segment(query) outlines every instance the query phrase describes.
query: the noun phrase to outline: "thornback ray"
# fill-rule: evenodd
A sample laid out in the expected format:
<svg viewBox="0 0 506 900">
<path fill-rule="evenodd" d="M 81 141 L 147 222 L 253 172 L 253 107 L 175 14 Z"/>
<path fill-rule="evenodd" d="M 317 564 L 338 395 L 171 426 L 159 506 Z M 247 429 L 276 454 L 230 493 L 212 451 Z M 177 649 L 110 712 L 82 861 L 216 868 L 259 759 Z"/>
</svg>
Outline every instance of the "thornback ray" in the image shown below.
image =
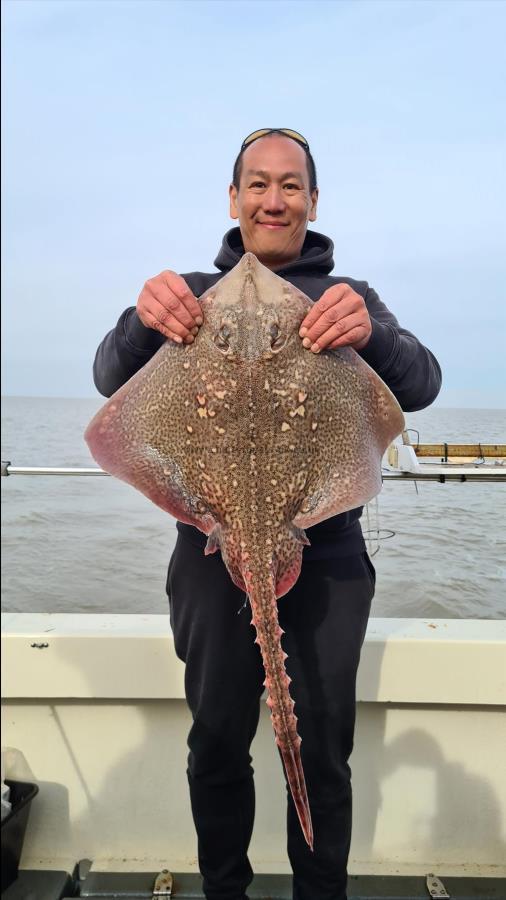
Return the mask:
<svg viewBox="0 0 506 900">
<path fill-rule="evenodd" d="M 390 442 L 404 429 L 404 418 L 396 399 L 376 373 L 350 347 L 314 354 L 304 349 L 297 331 L 312 303 L 304 294 L 246 253 L 238 264 L 200 298 L 204 321 L 193 343 L 184 346 L 167 341 L 143 368 L 115 393 L 88 425 L 85 437 L 94 458 L 103 469 L 134 486 L 165 511 L 209 535 L 205 553 L 220 551 L 233 582 L 249 596 L 254 626 L 263 661 L 271 718 L 293 800 L 307 844 L 313 848 L 313 833 L 294 704 L 290 694 L 276 600 L 289 591 L 299 576 L 307 527 L 370 501 L 381 490 L 381 459 Z"/>
</svg>

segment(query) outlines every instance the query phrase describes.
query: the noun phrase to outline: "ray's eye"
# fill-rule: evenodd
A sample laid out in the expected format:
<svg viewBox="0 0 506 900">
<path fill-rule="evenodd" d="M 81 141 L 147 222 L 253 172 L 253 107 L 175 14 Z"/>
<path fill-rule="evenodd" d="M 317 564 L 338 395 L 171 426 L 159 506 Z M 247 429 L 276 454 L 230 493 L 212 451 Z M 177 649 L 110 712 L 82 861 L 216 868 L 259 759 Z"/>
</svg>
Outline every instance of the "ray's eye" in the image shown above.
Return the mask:
<svg viewBox="0 0 506 900">
<path fill-rule="evenodd" d="M 228 325 L 224 324 L 220 328 L 218 332 L 215 337 L 215 342 L 216 346 L 220 349 L 225 350 L 229 349 L 229 339 L 231 335 L 231 330 Z"/>
<path fill-rule="evenodd" d="M 277 349 L 281 346 L 283 342 L 280 329 L 278 323 L 275 322 L 270 325 L 269 329 L 269 333 L 271 340 L 271 349 Z"/>
</svg>

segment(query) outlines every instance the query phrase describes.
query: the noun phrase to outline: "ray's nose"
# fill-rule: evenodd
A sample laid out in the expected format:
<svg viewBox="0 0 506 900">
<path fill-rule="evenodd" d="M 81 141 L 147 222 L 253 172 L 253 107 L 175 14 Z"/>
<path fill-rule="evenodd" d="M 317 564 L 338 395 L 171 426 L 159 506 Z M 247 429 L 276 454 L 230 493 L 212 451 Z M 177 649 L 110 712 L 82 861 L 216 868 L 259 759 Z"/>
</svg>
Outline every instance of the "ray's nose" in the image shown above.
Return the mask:
<svg viewBox="0 0 506 900">
<path fill-rule="evenodd" d="M 240 263 L 240 265 L 248 270 L 254 269 L 258 263 L 258 259 L 252 252 L 248 251 L 243 254 Z"/>
</svg>

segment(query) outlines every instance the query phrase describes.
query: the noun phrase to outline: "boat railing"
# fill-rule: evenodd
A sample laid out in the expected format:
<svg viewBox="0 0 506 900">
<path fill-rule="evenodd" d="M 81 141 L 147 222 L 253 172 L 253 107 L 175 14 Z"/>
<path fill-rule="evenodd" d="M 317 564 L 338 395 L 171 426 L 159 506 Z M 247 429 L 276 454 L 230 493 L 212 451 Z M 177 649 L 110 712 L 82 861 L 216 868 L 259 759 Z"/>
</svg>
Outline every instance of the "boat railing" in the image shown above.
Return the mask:
<svg viewBox="0 0 506 900">
<path fill-rule="evenodd" d="M 459 444 L 445 442 L 430 444 L 411 444 L 408 434 L 404 431 L 401 442 L 392 443 L 385 454 L 382 474 L 383 480 L 426 481 L 434 481 L 442 483 L 450 481 L 506 482 L 506 444 Z M 107 472 L 98 467 L 54 466 L 16 466 L 9 460 L 1 460 L 1 476 L 21 475 L 32 476 L 110 476 Z"/>
</svg>

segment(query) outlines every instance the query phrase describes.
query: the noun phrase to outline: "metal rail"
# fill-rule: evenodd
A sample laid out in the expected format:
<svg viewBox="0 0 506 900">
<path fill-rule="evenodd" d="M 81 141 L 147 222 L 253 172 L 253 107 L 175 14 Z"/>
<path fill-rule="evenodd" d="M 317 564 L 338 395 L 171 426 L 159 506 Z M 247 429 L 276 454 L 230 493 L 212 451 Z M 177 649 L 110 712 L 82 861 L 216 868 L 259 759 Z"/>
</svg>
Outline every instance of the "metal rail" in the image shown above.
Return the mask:
<svg viewBox="0 0 506 900">
<path fill-rule="evenodd" d="M 427 471 L 406 472 L 383 468 L 382 473 L 383 480 L 416 481 L 432 481 L 443 483 L 447 481 L 468 482 L 474 481 L 481 482 L 506 482 L 506 466 L 498 465 L 496 467 L 479 465 L 475 467 L 446 464 L 427 465 Z M 53 467 L 13 466 L 10 461 L 1 461 L 1 476 L 21 475 L 34 476 L 103 476 L 110 477 L 108 473 L 97 467 Z"/>
<path fill-rule="evenodd" d="M 48 467 L 42 466 L 38 467 L 30 466 L 13 466 L 10 461 L 1 461 L 1 476 L 20 475 L 50 475 L 73 476 L 105 476 L 110 477 L 108 473 L 97 467 Z"/>
<path fill-rule="evenodd" d="M 432 481 L 442 483 L 449 481 L 458 482 L 502 482 L 506 482 L 506 468 L 497 467 L 497 470 L 491 467 L 484 470 L 483 468 L 470 471 L 467 466 L 463 472 L 464 467 L 457 466 L 453 469 L 445 465 L 437 466 L 435 465 L 430 467 L 430 471 L 402 472 L 382 469 L 382 480 L 426 481 Z"/>
</svg>

